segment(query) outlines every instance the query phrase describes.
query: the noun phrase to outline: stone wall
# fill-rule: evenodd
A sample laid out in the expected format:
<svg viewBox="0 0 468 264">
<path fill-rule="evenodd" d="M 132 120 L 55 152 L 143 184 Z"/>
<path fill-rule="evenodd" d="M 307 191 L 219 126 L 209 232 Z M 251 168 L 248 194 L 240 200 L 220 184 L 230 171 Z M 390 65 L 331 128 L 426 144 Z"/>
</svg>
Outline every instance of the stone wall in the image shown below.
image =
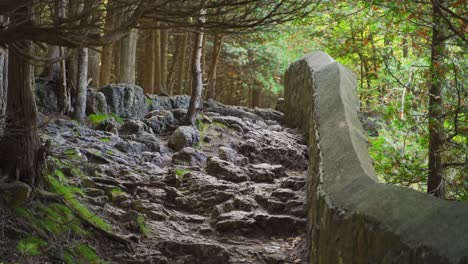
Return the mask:
<svg viewBox="0 0 468 264">
<path fill-rule="evenodd" d="M 316 52 L 304 57 L 290 66 L 285 77 L 285 120 L 289 125 L 301 128 L 309 137 L 310 154 L 308 184 L 308 233 L 311 263 L 468 263 L 468 203 L 444 201 L 407 188 L 379 183 L 369 156 L 363 130 L 357 116 L 358 104 L 355 75 L 348 69 L 323 52 Z"/>
</svg>

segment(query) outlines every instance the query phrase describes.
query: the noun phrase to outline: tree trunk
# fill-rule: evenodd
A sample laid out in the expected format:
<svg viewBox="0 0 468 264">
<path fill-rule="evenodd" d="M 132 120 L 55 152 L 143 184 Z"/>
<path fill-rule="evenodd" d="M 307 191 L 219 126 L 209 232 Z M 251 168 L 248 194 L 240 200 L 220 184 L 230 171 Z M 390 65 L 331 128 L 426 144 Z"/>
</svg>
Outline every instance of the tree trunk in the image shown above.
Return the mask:
<svg viewBox="0 0 468 264">
<path fill-rule="evenodd" d="M 60 78 L 60 62 L 54 62 L 56 63 L 51 63 L 47 64 L 43 71 L 40 75 L 50 80 L 58 81 Z M 47 59 L 51 60 L 59 57 L 60 55 L 60 47 L 58 46 L 52 45 L 48 45 L 48 48 Z"/>
<path fill-rule="evenodd" d="M 85 120 L 86 114 L 86 104 L 87 92 L 88 80 L 87 76 L 88 64 L 88 48 L 78 48 L 77 51 L 78 57 L 77 78 L 75 98 L 74 111 L 73 115 L 74 119 L 81 121 Z"/>
<path fill-rule="evenodd" d="M 148 30 L 148 33 L 145 40 L 144 47 L 144 66 L 143 73 L 144 77 L 143 80 L 143 84 L 144 92 L 149 94 L 153 94 L 154 92 L 154 69 L 155 61 L 154 42 L 155 37 L 154 30 Z"/>
<path fill-rule="evenodd" d="M 161 32 L 161 83 L 161 87 L 167 94 L 168 90 L 167 89 L 168 81 L 167 76 L 168 78 L 168 45 L 169 37 L 168 30 L 166 29 L 162 29 Z"/>
<path fill-rule="evenodd" d="M 99 73 L 100 67 L 99 69 L 100 57 L 101 57 L 100 52 L 99 52 L 95 50 L 92 49 L 88 50 L 88 72 L 89 78 L 91 78 L 90 86 L 94 88 L 98 88 L 100 82 L 99 81 L 99 77 L 100 71 Z"/>
<path fill-rule="evenodd" d="M 121 47 L 120 58 L 120 64 L 119 68 L 120 70 L 118 78 L 118 81 L 122 83 L 130 83 L 134 84 L 135 81 L 136 50 L 137 40 L 138 34 L 136 29 L 131 29 L 127 36 L 123 38 L 120 42 Z"/>
<path fill-rule="evenodd" d="M 222 50 L 223 40 L 223 36 L 219 34 L 216 34 L 215 37 L 213 51 L 211 66 L 208 73 L 208 81 L 207 94 L 206 98 L 210 98 L 215 99 L 216 97 L 216 83 L 217 67 L 220 56 Z"/>
<path fill-rule="evenodd" d="M 111 83 L 111 79 L 113 60 L 113 55 L 114 43 L 113 43 L 103 46 L 102 50 L 101 59 L 101 65 L 99 77 L 99 86 L 102 87 L 110 83 Z M 115 25 L 116 21 L 116 15 L 111 12 L 107 12 L 105 22 L 105 31 L 109 31 L 113 29 Z M 113 1 L 109 0 L 107 5 L 108 9 L 113 7 L 112 6 Z"/>
<path fill-rule="evenodd" d="M 8 50 L 0 47 L 0 120 L 4 118 L 6 108 L 7 98 L 8 73 Z M 0 16 L 0 22 L 3 22 L 2 18 Z"/>
<path fill-rule="evenodd" d="M 189 36 L 189 33 L 184 33 L 182 46 L 182 50 L 181 54 L 179 58 L 179 68 L 177 80 L 177 89 L 176 94 L 182 94 L 183 92 L 185 76 L 186 71 L 185 70 L 186 61 L 187 57 L 187 52 Z"/>
<path fill-rule="evenodd" d="M 154 61 L 154 91 L 155 95 L 160 93 L 162 84 L 161 79 L 161 30 L 157 29 L 156 31 L 155 29 L 154 50 L 155 54 Z M 160 24 L 158 23 L 155 25 L 157 26 Z"/>
<path fill-rule="evenodd" d="M 252 101 L 251 108 L 259 107 L 260 105 L 260 101 L 261 93 L 260 89 L 254 89 L 256 88 L 252 89 Z"/>
<path fill-rule="evenodd" d="M 167 78 L 167 83 L 168 81 L 167 87 L 169 91 L 169 95 L 174 95 L 175 91 L 174 82 L 172 81 L 175 70 L 176 67 L 175 67 L 178 61 L 178 57 L 180 56 L 180 45 L 176 45 L 172 58 L 171 66 L 169 70 Z M 181 43 L 179 41 L 181 40 L 182 36 L 177 36 L 176 39 L 177 43 Z"/>
<path fill-rule="evenodd" d="M 445 76 L 444 57 L 446 54 L 444 39 L 443 35 L 446 31 L 443 19 L 437 6 L 433 4 L 433 25 L 432 32 L 431 55 L 431 63 L 430 67 L 431 75 L 431 79 L 429 93 L 429 109 L 428 113 L 429 119 L 429 154 L 428 169 L 429 167 L 427 192 L 433 194 L 437 197 L 444 198 L 445 192 L 443 177 L 443 173 L 442 154 L 444 145 L 443 132 L 444 128 L 443 107 L 443 91 Z M 444 1 L 440 0 L 442 5 Z"/>
<path fill-rule="evenodd" d="M 201 97 L 203 89 L 202 70 L 201 60 L 202 54 L 203 39 L 204 33 L 202 28 L 196 34 L 194 45 L 193 57 L 192 64 L 192 91 L 191 98 L 187 114 L 185 120 L 185 124 L 190 125 L 195 125 L 197 113 L 200 107 L 201 101 Z M 200 12 L 199 22 L 202 24 L 205 22 L 205 16 L 206 12 L 203 8 Z"/>
<path fill-rule="evenodd" d="M 35 186 L 42 183 L 40 175 L 40 165 L 43 160 L 39 159 L 40 140 L 37 127 L 38 121 L 38 115 L 34 97 L 33 86 L 33 76 L 34 72 L 33 67 L 23 56 L 18 55 L 18 52 L 10 52 L 9 56 L 7 108 L 6 113 L 5 135 L 1 143 L 0 158 L 0 166 L 2 173 L 7 175 L 12 179 L 16 179 L 27 183 L 31 186 Z M 15 11 L 11 17 L 12 23 L 22 23 L 30 21 L 30 16 L 28 11 L 28 7 L 21 7 Z M 21 47 L 21 52 L 32 55 L 32 41 L 21 41 L 9 46 L 13 49 Z"/>
</svg>

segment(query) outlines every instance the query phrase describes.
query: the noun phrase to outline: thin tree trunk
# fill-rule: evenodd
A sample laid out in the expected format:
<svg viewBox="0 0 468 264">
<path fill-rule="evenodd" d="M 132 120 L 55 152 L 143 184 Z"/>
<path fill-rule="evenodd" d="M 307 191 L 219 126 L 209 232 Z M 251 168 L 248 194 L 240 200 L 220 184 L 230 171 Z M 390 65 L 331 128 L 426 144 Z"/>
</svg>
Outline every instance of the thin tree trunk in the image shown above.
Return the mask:
<svg viewBox="0 0 468 264">
<path fill-rule="evenodd" d="M 260 89 L 252 89 L 252 95 L 251 108 L 259 107 L 260 105 L 260 101 L 261 93 Z"/>
<path fill-rule="evenodd" d="M 76 87 L 75 100 L 73 117 L 77 120 L 82 121 L 86 118 L 86 101 L 88 81 L 87 75 L 88 65 L 88 48 L 77 48 L 78 57 L 77 80 Z"/>
<path fill-rule="evenodd" d="M 223 40 L 223 36 L 219 34 L 216 34 L 215 36 L 211 66 L 208 73 L 208 81 L 207 94 L 206 98 L 210 98 L 215 99 L 216 97 L 216 83 L 217 67 L 220 56 L 222 50 Z"/>
<path fill-rule="evenodd" d="M 144 77 L 143 80 L 143 84 L 144 92 L 150 94 L 154 94 L 154 75 L 155 71 L 154 69 L 155 61 L 154 42 L 155 37 L 154 30 L 149 30 L 145 40 L 144 47 L 144 66 L 143 73 Z"/>
<path fill-rule="evenodd" d="M 187 52 L 189 36 L 189 33 L 184 33 L 182 47 L 182 52 L 179 58 L 179 68 L 177 82 L 177 89 L 176 94 L 182 94 L 183 92 L 185 76 L 186 71 L 185 68 L 187 56 Z"/>
<path fill-rule="evenodd" d="M 433 194 L 437 197 L 444 198 L 445 192 L 443 177 L 443 173 L 442 154 L 444 145 L 443 134 L 444 129 L 443 106 L 443 91 L 445 76 L 444 57 L 446 54 L 444 39 L 445 27 L 439 10 L 437 6 L 433 3 L 433 24 L 431 50 L 431 63 L 430 67 L 431 75 L 431 80 L 429 94 L 429 152 L 428 169 L 429 167 L 427 192 Z M 438 0 L 443 4 L 444 0 Z"/>
<path fill-rule="evenodd" d="M 201 60 L 202 54 L 203 39 L 204 33 L 202 27 L 196 34 L 194 45 L 193 57 L 192 66 L 192 93 L 190 102 L 187 114 L 185 120 L 185 124 L 190 125 L 195 125 L 197 113 L 200 107 L 201 101 L 201 97 L 203 89 L 202 70 Z M 206 10 L 202 9 L 200 13 L 199 21 L 202 25 L 205 21 Z"/>
<path fill-rule="evenodd" d="M 113 60 L 113 55 L 114 43 L 112 43 L 107 45 L 103 46 L 102 50 L 101 59 L 101 65 L 99 77 L 99 86 L 102 87 L 110 83 L 111 79 Z M 105 31 L 110 31 L 115 27 L 116 19 L 116 15 L 109 11 L 112 7 L 113 0 L 108 0 L 107 6 L 108 12 L 106 13 L 105 26 Z"/>
<path fill-rule="evenodd" d="M 8 73 L 8 50 L 5 48 L 0 47 L 0 119 L 3 119 L 5 114 L 6 106 L 7 95 Z M 4 19 L 0 15 L 0 23 L 3 23 Z"/>
<path fill-rule="evenodd" d="M 154 50 L 155 54 L 154 63 L 154 91 L 155 95 L 160 93 L 162 84 L 161 80 L 161 30 L 157 29 L 156 31 L 155 29 Z M 159 26 L 159 23 L 157 23 L 156 26 Z"/>
<path fill-rule="evenodd" d="M 166 93 L 168 92 L 167 88 L 168 82 L 168 51 L 169 33 L 167 29 L 162 29 L 161 32 L 161 83 L 162 87 L 161 87 Z"/>
<path fill-rule="evenodd" d="M 201 64 L 202 66 L 202 76 L 203 80 L 206 80 L 206 71 L 205 73 L 206 67 L 206 51 L 208 34 L 205 33 L 203 37 L 202 52 Z"/>
<path fill-rule="evenodd" d="M 99 86 L 99 77 L 100 71 L 99 73 L 100 67 L 99 68 L 100 58 L 101 57 L 100 52 L 99 52 L 95 50 L 91 49 L 89 50 L 88 51 L 88 74 L 90 79 L 91 77 L 91 81 L 90 83 L 91 87 L 96 88 Z"/>
<path fill-rule="evenodd" d="M 175 92 L 175 88 L 172 81 L 175 70 L 175 67 L 178 61 L 178 59 L 180 51 L 180 45 L 176 45 L 172 58 L 173 58 L 172 61 L 171 66 L 169 70 L 167 78 L 168 82 L 167 87 L 169 91 L 169 95 L 171 95 L 172 96 Z M 177 36 L 176 39 L 176 40 L 178 44 L 181 37 L 181 36 Z"/>
<path fill-rule="evenodd" d="M 122 39 L 120 43 L 121 44 L 120 61 L 118 81 L 122 83 L 130 83 L 134 84 L 135 81 L 136 50 L 137 38 L 138 34 L 136 29 L 131 29 L 127 36 Z"/>
<path fill-rule="evenodd" d="M 0 167 L 3 173 L 8 175 L 12 178 L 28 183 L 31 187 L 43 183 L 40 174 L 40 168 L 41 160 L 38 156 L 40 145 L 37 123 L 38 114 L 34 98 L 33 85 L 34 80 L 33 77 L 34 72 L 33 67 L 24 57 L 15 52 L 15 47 L 22 47 L 21 52 L 32 55 L 32 41 L 20 41 L 11 46 L 9 57 L 8 94 L 6 114 L 5 135 L 1 144 L 0 157 Z M 21 7 L 15 11 L 11 17 L 12 23 L 24 22 L 30 20 L 30 15 L 28 11 L 28 7 Z"/>
</svg>

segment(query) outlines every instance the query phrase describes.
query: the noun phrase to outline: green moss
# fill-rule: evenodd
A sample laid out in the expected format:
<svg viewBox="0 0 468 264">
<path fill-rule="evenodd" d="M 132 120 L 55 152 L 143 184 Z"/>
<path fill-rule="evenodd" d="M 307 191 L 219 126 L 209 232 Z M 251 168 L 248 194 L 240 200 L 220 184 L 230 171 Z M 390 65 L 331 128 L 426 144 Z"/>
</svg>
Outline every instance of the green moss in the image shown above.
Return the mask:
<svg viewBox="0 0 468 264">
<path fill-rule="evenodd" d="M 111 141 L 111 139 L 106 137 L 105 138 L 101 138 L 100 141 L 103 143 L 110 143 Z"/>
<path fill-rule="evenodd" d="M 85 206 L 76 199 L 76 194 L 80 194 L 83 195 L 84 193 L 81 189 L 65 185 L 60 182 L 54 177 L 50 175 L 46 175 L 53 191 L 63 196 L 63 197 L 74 212 L 78 214 L 82 217 L 88 220 L 94 224 L 106 230 L 111 230 L 110 225 L 101 218 L 96 215 L 92 212 Z"/>
<path fill-rule="evenodd" d="M 145 218 L 144 215 L 140 214 L 139 214 L 137 218 L 138 226 L 139 224 L 139 229 L 142 234 L 146 234 L 149 233 L 149 229 L 146 224 L 145 222 Z"/>
<path fill-rule="evenodd" d="M 146 98 L 146 102 L 147 106 L 151 106 L 152 102 L 153 101 L 149 98 Z"/>
<path fill-rule="evenodd" d="M 111 197 L 110 197 L 112 201 L 117 201 L 120 196 L 124 196 L 126 193 L 122 190 L 119 188 L 115 188 L 111 189 L 110 193 Z"/>
<path fill-rule="evenodd" d="M 74 149 L 68 149 L 64 151 L 64 153 L 67 157 L 67 158 L 76 160 L 80 159 L 80 157 L 81 153 L 78 150 Z"/>
<path fill-rule="evenodd" d="M 121 117 L 114 113 L 113 113 L 109 115 L 100 113 L 98 114 L 93 114 L 88 116 L 88 119 L 93 126 L 96 126 L 103 121 L 112 117 L 120 124 L 123 124 L 123 121 Z"/>
<path fill-rule="evenodd" d="M 54 174 L 58 177 L 61 182 L 65 182 L 65 183 L 69 182 L 69 180 L 65 175 L 60 169 L 55 169 Z"/>
<path fill-rule="evenodd" d="M 47 242 L 41 239 L 36 237 L 31 236 L 19 241 L 18 245 L 17 243 L 17 248 L 22 254 L 26 254 L 32 256 L 36 256 L 41 254 L 42 250 L 46 245 L 47 247 Z"/>
<path fill-rule="evenodd" d="M 65 264 L 73 264 L 75 263 L 74 258 L 70 253 L 64 253 L 63 258 L 64 259 L 62 259 Z"/>
<path fill-rule="evenodd" d="M 78 244 L 74 246 L 73 250 L 75 258 L 76 261 L 77 259 L 77 263 L 91 263 L 95 264 L 99 263 L 103 263 L 100 257 L 96 254 L 95 250 L 88 246 L 89 245 L 82 244 Z"/>
<path fill-rule="evenodd" d="M 181 177 L 182 177 L 191 172 L 191 170 L 177 168 L 176 170 L 175 168 L 175 172 L 176 176 Z"/>
</svg>

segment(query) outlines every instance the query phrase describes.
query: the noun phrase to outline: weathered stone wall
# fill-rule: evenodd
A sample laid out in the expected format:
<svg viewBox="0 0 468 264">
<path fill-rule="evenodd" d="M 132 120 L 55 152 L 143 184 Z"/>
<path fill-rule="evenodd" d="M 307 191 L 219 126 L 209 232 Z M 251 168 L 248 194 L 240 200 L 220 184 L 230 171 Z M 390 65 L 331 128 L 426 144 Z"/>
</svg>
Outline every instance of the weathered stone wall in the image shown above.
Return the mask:
<svg viewBox="0 0 468 264">
<path fill-rule="evenodd" d="M 444 201 L 407 188 L 379 183 L 374 171 L 368 152 L 362 127 L 357 116 L 358 103 L 355 74 L 323 52 L 315 52 L 292 64 L 286 73 L 285 82 L 285 121 L 290 125 L 299 127 L 309 134 L 310 157 L 308 183 L 308 233 L 311 263 L 468 263 L 468 203 Z"/>
</svg>

